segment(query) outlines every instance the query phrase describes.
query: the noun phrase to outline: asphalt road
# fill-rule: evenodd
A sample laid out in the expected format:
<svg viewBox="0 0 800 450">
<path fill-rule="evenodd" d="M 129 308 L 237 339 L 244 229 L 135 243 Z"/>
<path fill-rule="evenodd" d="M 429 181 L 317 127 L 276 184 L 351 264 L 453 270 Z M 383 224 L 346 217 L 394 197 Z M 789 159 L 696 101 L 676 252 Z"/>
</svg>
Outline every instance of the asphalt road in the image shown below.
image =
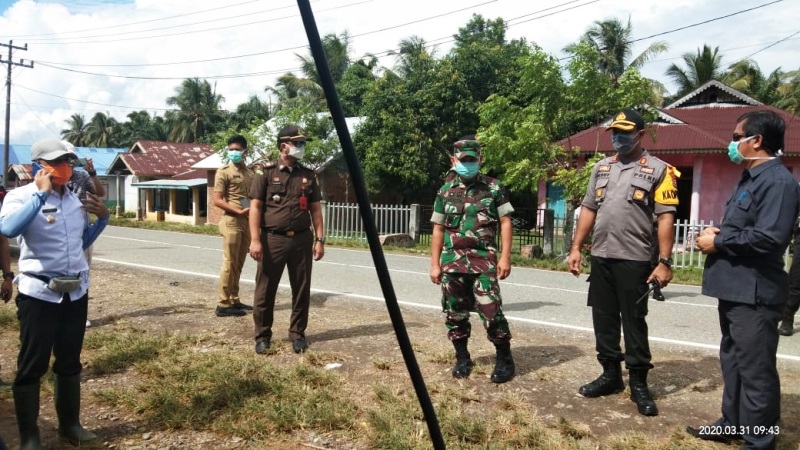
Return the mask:
<svg viewBox="0 0 800 450">
<path fill-rule="evenodd" d="M 220 237 L 117 227 L 109 226 L 94 245 L 94 260 L 124 266 L 179 273 L 217 279 L 222 251 Z M 578 278 L 566 273 L 515 267 L 508 279 L 501 281 L 504 309 L 511 322 L 525 322 L 537 327 L 558 327 L 580 333 L 591 333 L 591 312 L 586 306 L 587 282 L 585 273 Z M 666 302 L 650 301 L 648 319 L 651 340 L 681 351 L 690 348 L 701 348 L 715 354 L 720 338 L 715 299 L 701 295 L 699 287 L 671 284 L 664 291 Z M 370 301 L 384 301 L 369 251 L 336 248 L 328 246 L 324 259 L 315 263 L 312 281 L 313 291 L 330 293 L 329 302 L 340 296 Z M 404 305 L 435 309 L 439 309 L 439 288 L 431 283 L 428 275 L 429 257 L 385 254 L 397 299 Z M 800 332 L 793 337 L 780 339 L 779 359 L 800 362 Z M 255 262 L 248 258 L 243 270 L 242 283 L 253 283 L 256 267 Z M 289 289 L 288 279 L 284 273 L 282 288 Z"/>
</svg>

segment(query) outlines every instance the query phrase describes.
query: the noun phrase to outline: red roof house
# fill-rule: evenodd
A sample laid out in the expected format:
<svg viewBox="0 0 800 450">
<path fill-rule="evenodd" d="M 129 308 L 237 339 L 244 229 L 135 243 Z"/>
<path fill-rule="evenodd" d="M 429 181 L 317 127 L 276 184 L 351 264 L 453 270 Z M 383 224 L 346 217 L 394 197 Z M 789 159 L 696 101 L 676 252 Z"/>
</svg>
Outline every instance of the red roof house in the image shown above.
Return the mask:
<svg viewBox="0 0 800 450">
<path fill-rule="evenodd" d="M 192 166 L 213 153 L 212 147 L 208 144 L 163 142 L 157 141 L 136 141 L 128 153 L 118 154 L 108 169 L 109 173 L 117 173 L 130 176 L 130 189 L 126 189 L 126 208 L 130 209 L 129 205 L 135 205 L 138 217 L 145 220 L 170 221 L 196 225 L 205 223 L 207 206 L 206 201 L 208 180 L 205 171 L 192 169 Z"/>
<path fill-rule="evenodd" d="M 714 79 L 684 97 L 664 108 L 656 109 L 657 120 L 647 124 L 643 147 L 651 154 L 678 168 L 681 173 L 678 187 L 680 204 L 675 220 L 698 222 L 702 221 L 719 223 L 724 205 L 741 176 L 742 168 L 730 162 L 727 156 L 727 148 L 738 118 L 749 111 L 768 109 L 774 111 L 783 117 L 787 125 L 782 161 L 798 177 L 800 171 L 800 117 L 766 105 Z M 568 137 L 559 143 L 565 146 L 579 149 L 582 163 L 595 152 L 610 154 L 616 153 L 611 144 L 611 135 L 607 128 L 612 118 L 603 123 Z M 552 200 L 548 201 L 548 186 L 543 184 L 540 188 L 539 200 L 542 207 L 551 207 Z"/>
</svg>

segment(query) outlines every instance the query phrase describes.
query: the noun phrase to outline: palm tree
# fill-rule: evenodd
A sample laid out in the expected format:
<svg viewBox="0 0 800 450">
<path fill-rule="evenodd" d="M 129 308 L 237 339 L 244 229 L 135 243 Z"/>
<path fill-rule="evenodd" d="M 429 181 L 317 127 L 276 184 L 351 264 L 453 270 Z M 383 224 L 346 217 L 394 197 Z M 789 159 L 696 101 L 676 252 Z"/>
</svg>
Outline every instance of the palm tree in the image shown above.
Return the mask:
<svg viewBox="0 0 800 450">
<path fill-rule="evenodd" d="M 266 92 L 276 94 L 279 105 L 286 103 L 301 103 L 310 105 L 317 111 L 326 110 L 326 102 L 320 79 L 313 56 L 310 51 L 307 56 L 296 54 L 301 64 L 301 76 L 288 72 L 280 77 L 274 87 L 265 87 Z M 340 35 L 331 33 L 323 37 L 322 42 L 323 48 L 334 83 L 338 83 L 342 78 L 351 64 L 350 53 L 350 36 L 345 32 Z"/>
<path fill-rule="evenodd" d="M 681 97 L 709 81 L 713 79 L 718 79 L 721 77 L 722 57 L 719 53 L 719 47 L 716 47 L 712 50 L 708 45 L 704 45 L 702 49 L 698 49 L 696 54 L 689 53 L 685 53 L 682 58 L 686 68 L 682 68 L 673 63 L 667 70 L 665 74 L 672 79 L 673 82 L 678 85 L 678 91 L 675 97 Z"/>
<path fill-rule="evenodd" d="M 722 81 L 730 86 L 751 96 L 767 104 L 773 104 L 780 96 L 778 89 L 782 83 L 783 73 L 780 68 L 776 69 L 767 76 L 761 71 L 757 63 L 751 60 L 746 59 L 737 62 L 729 66 L 729 70 L 722 77 Z"/>
<path fill-rule="evenodd" d="M 183 81 L 180 86 L 176 88 L 176 95 L 168 98 L 166 101 L 169 106 L 178 106 L 177 110 L 168 111 L 166 117 L 172 127 L 169 139 L 176 142 L 196 142 L 221 127 L 224 121 L 223 112 L 219 109 L 224 97 L 216 93 L 208 81 L 197 78 L 190 78 Z"/>
<path fill-rule="evenodd" d="M 71 115 L 70 119 L 64 120 L 69 127 L 61 130 L 61 137 L 76 146 L 84 146 L 86 139 L 86 128 L 87 126 L 85 118 L 82 114 L 75 113 Z"/>
<path fill-rule="evenodd" d="M 774 106 L 775 106 L 796 115 L 800 114 L 800 70 L 795 70 L 785 74 L 783 78 L 784 81 L 778 89 L 780 96 L 776 101 Z"/>
<path fill-rule="evenodd" d="M 430 68 L 434 61 L 435 49 L 428 51 L 427 44 L 423 38 L 418 36 L 411 36 L 400 41 L 399 48 L 397 52 L 392 51 L 388 53 L 397 57 L 394 73 L 402 78 L 406 78 L 416 70 L 422 70 Z"/>
<path fill-rule="evenodd" d="M 257 95 L 252 95 L 247 102 L 238 105 L 236 110 L 229 118 L 230 125 L 240 131 L 247 128 L 255 121 L 266 122 L 272 115 L 272 109 L 271 105 L 263 101 Z"/>
<path fill-rule="evenodd" d="M 640 69 L 643 65 L 654 57 L 668 50 L 669 46 L 664 40 L 651 43 L 642 53 L 631 59 L 632 53 L 632 37 L 633 29 L 629 16 L 627 24 L 623 24 L 619 19 L 615 18 L 597 21 L 586 31 L 581 40 L 589 43 L 600 55 L 599 70 L 608 75 L 616 87 L 619 78 L 629 67 Z M 564 49 L 570 53 L 576 48 L 576 44 L 571 44 Z"/>
<path fill-rule="evenodd" d="M 86 139 L 84 143 L 87 146 L 103 148 L 109 147 L 109 144 L 114 141 L 114 133 L 118 125 L 118 121 L 111 116 L 98 111 L 93 117 L 86 127 Z"/>
</svg>

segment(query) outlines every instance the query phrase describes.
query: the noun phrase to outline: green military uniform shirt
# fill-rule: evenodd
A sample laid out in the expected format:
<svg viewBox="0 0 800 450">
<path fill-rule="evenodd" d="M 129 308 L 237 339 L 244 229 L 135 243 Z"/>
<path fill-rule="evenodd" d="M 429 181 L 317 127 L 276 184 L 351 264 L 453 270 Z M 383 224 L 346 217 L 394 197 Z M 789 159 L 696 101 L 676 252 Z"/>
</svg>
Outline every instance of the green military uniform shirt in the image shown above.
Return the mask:
<svg viewBox="0 0 800 450">
<path fill-rule="evenodd" d="M 499 218 L 514 212 L 507 189 L 496 179 L 479 174 L 468 186 L 457 176 L 448 179 L 438 192 L 435 201 L 431 221 L 435 224 L 443 225 L 445 230 L 444 239 L 444 246 L 441 258 L 442 271 L 446 273 L 495 273 L 497 264 L 497 239 Z"/>
</svg>

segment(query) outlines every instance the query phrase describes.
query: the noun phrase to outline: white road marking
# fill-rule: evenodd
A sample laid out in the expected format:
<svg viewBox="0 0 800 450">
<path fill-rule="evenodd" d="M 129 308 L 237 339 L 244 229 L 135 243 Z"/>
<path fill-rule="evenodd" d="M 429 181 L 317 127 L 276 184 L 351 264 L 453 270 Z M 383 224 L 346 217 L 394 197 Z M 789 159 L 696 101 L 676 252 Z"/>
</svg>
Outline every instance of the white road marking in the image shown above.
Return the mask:
<svg viewBox="0 0 800 450">
<path fill-rule="evenodd" d="M 95 257 L 94 260 L 114 264 L 145 269 L 212 279 L 218 279 L 219 274 L 208 274 L 177 269 L 119 261 Z M 510 315 L 506 315 L 507 320 L 518 322 L 585 332 L 593 332 L 592 328 L 553 322 L 523 318 Z M 690 347 L 706 349 L 719 351 L 719 346 L 703 343 L 650 336 L 651 341 Z M 385 299 L 381 297 L 365 295 L 336 291 L 312 288 L 311 292 L 333 294 L 353 298 L 380 302 L 385 303 Z M 441 310 L 438 306 L 398 300 L 398 304 L 414 307 Z M 791 361 L 800 361 L 800 356 L 788 355 L 779 353 L 776 358 Z M 290 289 L 290 285 L 280 284 L 281 289 Z M 254 280 L 241 280 L 245 283 L 254 284 Z"/>
</svg>

